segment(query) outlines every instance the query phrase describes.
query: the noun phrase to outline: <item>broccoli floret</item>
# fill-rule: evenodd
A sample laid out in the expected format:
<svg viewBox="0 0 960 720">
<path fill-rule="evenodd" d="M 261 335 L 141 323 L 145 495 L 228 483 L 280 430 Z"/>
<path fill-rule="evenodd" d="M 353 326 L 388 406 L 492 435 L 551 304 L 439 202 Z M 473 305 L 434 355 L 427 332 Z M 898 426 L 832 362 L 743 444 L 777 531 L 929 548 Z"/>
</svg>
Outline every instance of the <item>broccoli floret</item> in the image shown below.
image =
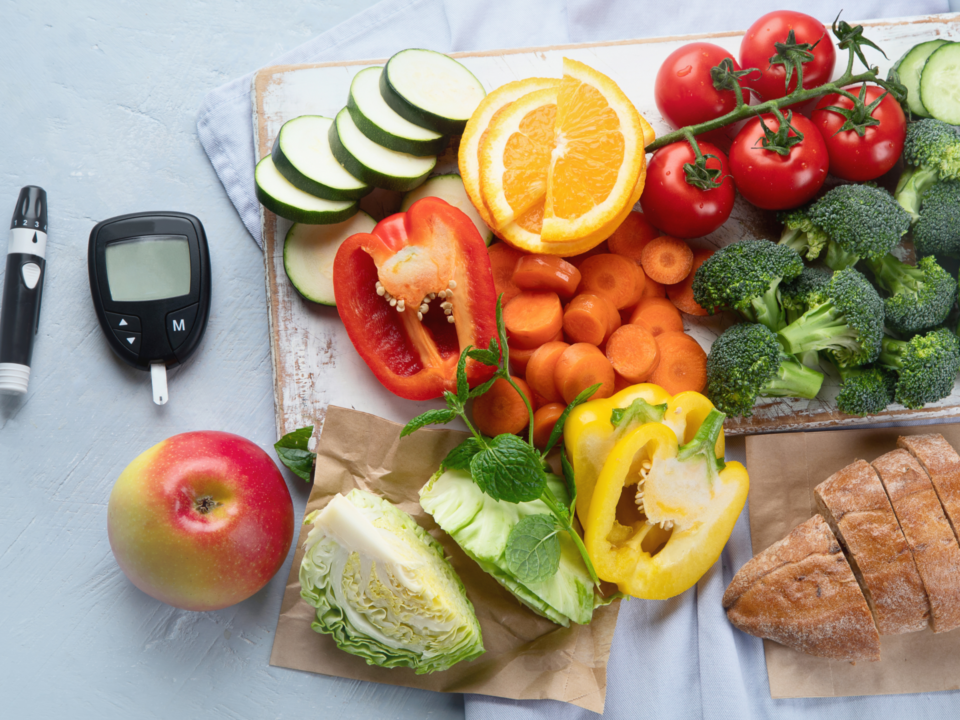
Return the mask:
<svg viewBox="0 0 960 720">
<path fill-rule="evenodd" d="M 939 180 L 960 179 L 960 135 L 948 124 L 936 119 L 922 119 L 908 125 L 904 144 L 903 157 L 907 167 L 899 180 L 895 193 L 896 199 L 903 208 L 909 212 L 914 221 L 919 217 L 921 203 L 924 193 Z"/>
<path fill-rule="evenodd" d="M 931 257 L 924 257 L 914 267 L 902 262 L 892 255 L 887 255 L 877 261 L 867 261 L 875 277 L 876 284 L 891 295 L 884 300 L 885 321 L 887 326 L 898 333 L 909 334 L 934 327 L 943 323 L 950 311 L 957 296 L 957 282 Z"/>
<path fill-rule="evenodd" d="M 779 244 L 790 247 L 808 260 L 815 260 L 820 254 L 830 238 L 824 230 L 813 223 L 808 215 L 808 208 L 804 207 L 781 213 L 778 216 L 784 227 Z"/>
<path fill-rule="evenodd" d="M 900 240 L 910 227 L 910 216 L 885 190 L 868 185 L 842 185 L 834 188 L 812 204 L 807 211 L 811 222 L 825 232 L 828 238 L 825 262 L 833 270 L 840 270 L 853 265 L 861 258 L 878 258 L 888 253 Z"/>
<path fill-rule="evenodd" d="M 894 399 L 894 386 L 895 376 L 878 365 L 850 368 L 838 367 L 841 380 L 840 391 L 836 399 L 838 410 L 848 415 L 865 416 L 881 413 Z"/>
<path fill-rule="evenodd" d="M 912 230 L 913 241 L 918 254 L 956 257 L 960 256 L 960 181 L 949 180 L 937 183 L 924 193 L 921 203 L 919 220 L 914 223 Z"/>
<path fill-rule="evenodd" d="M 897 373 L 895 389 L 895 401 L 911 409 L 917 409 L 947 397 L 952 392 L 957 374 L 960 369 L 960 339 L 946 328 L 939 328 L 906 341 L 898 340 L 888 337 L 883 337 L 879 363 Z"/>
<path fill-rule="evenodd" d="M 729 328 L 712 345 L 707 361 L 707 394 L 716 407 L 729 415 L 750 416 L 757 397 L 793 397 L 811 399 L 819 392 L 823 379 L 823 374 L 806 367 L 784 353 L 774 333 L 764 326 L 756 323 L 740 323 Z"/>
<path fill-rule="evenodd" d="M 781 305 L 784 309 L 787 324 L 792 323 L 813 306 L 822 303 L 825 297 L 825 293 L 830 283 L 831 275 L 829 271 L 819 268 L 805 267 L 799 276 L 790 281 L 780 284 Z"/>
<path fill-rule="evenodd" d="M 844 367 L 863 365 L 874 361 L 880 352 L 884 318 L 883 303 L 876 290 L 861 273 L 851 267 L 834 274 L 824 294 L 823 301 L 813 306 L 799 318 L 778 332 L 780 340 L 788 354 L 797 355 L 812 350 L 833 352 L 838 364 Z"/>
<path fill-rule="evenodd" d="M 695 301 L 712 312 L 724 309 L 734 309 L 749 322 L 760 322 L 774 331 L 785 325 L 784 312 L 780 304 L 779 287 L 782 281 L 789 281 L 801 274 L 803 262 L 799 255 L 790 248 L 762 240 L 744 240 L 720 249 L 703 263 L 696 273 L 692 286 Z"/>
</svg>

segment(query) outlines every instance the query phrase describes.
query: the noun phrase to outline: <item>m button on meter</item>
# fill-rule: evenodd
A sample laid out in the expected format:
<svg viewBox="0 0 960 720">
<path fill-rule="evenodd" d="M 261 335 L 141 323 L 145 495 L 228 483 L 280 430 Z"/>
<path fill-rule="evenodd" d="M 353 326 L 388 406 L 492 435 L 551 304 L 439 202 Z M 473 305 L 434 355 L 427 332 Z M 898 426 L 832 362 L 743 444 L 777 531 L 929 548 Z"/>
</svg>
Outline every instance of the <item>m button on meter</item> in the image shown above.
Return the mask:
<svg viewBox="0 0 960 720">
<path fill-rule="evenodd" d="M 197 316 L 198 304 L 194 304 L 187 307 L 167 314 L 166 319 L 166 331 L 172 348 L 175 352 L 189 335 Z"/>
</svg>

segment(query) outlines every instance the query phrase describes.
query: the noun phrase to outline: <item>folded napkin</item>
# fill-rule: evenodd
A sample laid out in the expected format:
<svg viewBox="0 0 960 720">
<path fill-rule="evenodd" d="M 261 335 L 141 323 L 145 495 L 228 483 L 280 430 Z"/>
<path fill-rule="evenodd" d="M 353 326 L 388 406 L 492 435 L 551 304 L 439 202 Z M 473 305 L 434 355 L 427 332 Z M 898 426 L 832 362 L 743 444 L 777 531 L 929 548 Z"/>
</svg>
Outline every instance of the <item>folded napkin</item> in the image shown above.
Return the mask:
<svg viewBox="0 0 960 720">
<path fill-rule="evenodd" d="M 720 560 L 691 591 L 666 602 L 633 600 L 622 604 L 610 659 L 605 718 L 798 718 L 960 717 L 960 693 L 948 692 L 914 696 L 857 697 L 815 700 L 771 700 L 761 641 L 732 629 L 722 610 L 721 597 L 734 572 L 752 556 L 745 509 Z M 755 0 L 721 3 L 711 0 L 694 0 L 670 5 L 630 0 L 572 0 L 568 2 L 485 0 L 385 0 L 276 59 L 273 64 L 300 63 L 387 57 L 406 47 L 424 47 L 447 52 L 536 46 L 746 29 L 757 17 L 779 6 L 803 11 L 826 21 L 836 16 L 839 4 L 825 0 L 769 4 Z M 251 72 L 209 93 L 201 107 L 198 122 L 198 136 L 248 231 L 261 246 L 259 207 L 255 197 L 253 174 L 256 158 L 251 120 Z M 468 720 L 561 720 L 597 717 L 592 712 L 554 701 L 514 701 L 467 695 L 464 702 Z M 947 0 L 851 0 L 842 6 L 847 20 L 901 17 L 948 11 Z M 656 72 L 656 68 L 636 68 L 636 72 Z"/>
</svg>

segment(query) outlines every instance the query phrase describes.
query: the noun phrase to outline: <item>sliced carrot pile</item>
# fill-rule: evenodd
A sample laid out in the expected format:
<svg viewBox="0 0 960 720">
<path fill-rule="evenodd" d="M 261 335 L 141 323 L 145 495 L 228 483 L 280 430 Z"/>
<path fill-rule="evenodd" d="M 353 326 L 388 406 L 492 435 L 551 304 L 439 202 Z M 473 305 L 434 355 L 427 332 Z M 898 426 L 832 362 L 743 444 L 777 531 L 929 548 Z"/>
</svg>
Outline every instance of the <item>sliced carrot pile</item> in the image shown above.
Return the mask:
<svg viewBox="0 0 960 720">
<path fill-rule="evenodd" d="M 584 260 L 579 267 L 582 277 L 579 291 L 602 295 L 607 298 L 619 309 L 628 305 L 633 300 L 636 293 L 637 276 L 634 263 L 626 258 L 612 254 L 598 254 Z"/>
<path fill-rule="evenodd" d="M 649 223 L 640 211 L 632 211 L 624 221 L 614 232 L 608 240 L 609 252 L 634 260 L 639 265 L 643 248 L 652 240 L 661 234 L 659 230 Z"/>
<path fill-rule="evenodd" d="M 644 291 L 647 281 L 646 276 L 642 268 L 639 264 L 634 264 L 635 280 L 635 290 L 634 294 L 623 309 L 632 308 L 641 300 L 644 295 Z"/>
<path fill-rule="evenodd" d="M 630 324 L 643 324 L 655 337 L 665 332 L 683 332 L 683 321 L 680 312 L 672 302 L 665 298 L 644 298 L 637 305 L 630 319 Z"/>
<path fill-rule="evenodd" d="M 607 342 L 605 353 L 616 373 L 632 383 L 642 382 L 648 378 L 657 366 L 660 356 L 657 342 L 652 333 L 641 324 L 629 324 L 621 327 L 614 332 Z"/>
<path fill-rule="evenodd" d="M 488 249 L 496 292 L 498 296 L 503 295 L 502 301 L 503 307 L 521 291 L 513 282 L 513 274 L 518 261 L 526 254 L 502 242 L 495 242 Z"/>
<path fill-rule="evenodd" d="M 526 405 L 521 397 L 506 379 L 498 378 L 489 390 L 474 401 L 473 408 L 473 418 L 476 428 L 485 435 L 492 437 L 504 433 L 515 434 L 526 428 L 529 423 L 529 415 Z M 532 405 L 533 396 L 524 380 L 514 377 L 513 379 Z"/>
<path fill-rule="evenodd" d="M 503 308 L 503 319 L 511 346 L 528 349 L 534 349 L 553 338 L 563 327 L 563 310 L 558 296 L 555 292 L 541 291 L 522 291 Z"/>
<path fill-rule="evenodd" d="M 681 332 L 666 332 L 656 337 L 660 355 L 659 363 L 650 376 L 648 382 L 658 385 L 672 395 L 685 391 L 702 392 L 706 385 L 706 368 L 707 354 L 693 338 Z"/>
<path fill-rule="evenodd" d="M 663 235 L 649 242 L 643 250 L 641 256 L 641 264 L 647 276 L 665 285 L 675 284 L 683 280 L 689 273 L 692 266 L 693 252 L 687 243 L 671 236 Z"/>
<path fill-rule="evenodd" d="M 585 343 L 576 343 L 567 348 L 558 360 L 555 371 L 556 384 L 566 404 L 572 402 L 581 391 L 597 383 L 602 384 L 593 396 L 594 399 L 610 397 L 614 390 L 614 369 L 606 357 L 596 346 Z"/>
<path fill-rule="evenodd" d="M 510 365 L 512 372 L 522 377 L 526 375 L 526 369 L 529 362 L 532 357 L 539 348 L 526 349 L 514 347 L 508 343 L 509 351 Z M 549 340 L 547 344 L 551 342 L 562 342 L 564 337 L 561 329 L 554 337 Z"/>
<path fill-rule="evenodd" d="M 664 285 L 647 276 L 646 278 L 641 297 L 643 298 L 650 297 L 666 298 L 666 290 Z"/>
<path fill-rule="evenodd" d="M 574 296 L 581 281 L 581 273 L 578 268 L 560 257 L 548 255 L 527 255 L 520 258 L 513 273 L 513 283 L 522 290 L 539 290 L 556 292 L 563 300 L 568 300 Z"/>
<path fill-rule="evenodd" d="M 534 431 L 533 435 L 534 445 L 542 449 L 546 447 L 552 432 L 557 422 L 565 409 L 565 405 L 560 403 L 555 402 L 546 404 L 538 408 L 534 415 Z"/>
<path fill-rule="evenodd" d="M 667 296 L 679 310 L 688 314 L 699 316 L 707 316 L 709 312 L 694 301 L 692 286 L 695 274 L 699 268 L 715 251 L 711 249 L 696 249 L 693 254 L 693 261 L 690 273 L 683 281 L 666 287 Z"/>
<path fill-rule="evenodd" d="M 568 262 L 579 268 L 580 264 L 589 257 L 599 254 L 606 254 L 610 252 L 607 241 L 604 241 L 590 250 L 580 254 L 566 258 Z"/>
<path fill-rule="evenodd" d="M 615 329 L 614 323 L 619 321 L 619 315 L 616 309 L 610 301 L 603 297 L 595 294 L 583 293 L 573 298 L 564 310 L 563 321 L 563 330 L 566 337 L 574 343 L 588 343 L 598 347 Z"/>
<path fill-rule="evenodd" d="M 567 342 L 558 341 L 545 343 L 536 350 L 527 365 L 525 375 L 528 384 L 534 393 L 539 395 L 549 402 L 560 402 L 562 397 L 556 386 L 555 377 L 555 367 L 560 356 L 569 346 Z"/>
</svg>

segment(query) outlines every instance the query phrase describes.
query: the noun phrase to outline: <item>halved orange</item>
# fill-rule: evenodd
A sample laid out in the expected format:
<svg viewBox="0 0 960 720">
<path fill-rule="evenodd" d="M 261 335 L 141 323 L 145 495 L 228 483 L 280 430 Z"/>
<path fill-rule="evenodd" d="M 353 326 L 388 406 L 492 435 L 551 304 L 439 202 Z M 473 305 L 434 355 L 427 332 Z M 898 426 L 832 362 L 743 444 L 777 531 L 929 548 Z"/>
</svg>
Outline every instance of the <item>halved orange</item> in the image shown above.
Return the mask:
<svg viewBox="0 0 960 720">
<path fill-rule="evenodd" d="M 487 94 L 468 121 L 460 141 L 458 161 L 462 181 L 469 198 L 486 224 L 493 228 L 494 222 L 483 200 L 480 184 L 480 170 L 479 151 L 480 145 L 491 121 L 497 112 L 528 93 L 546 88 L 559 86 L 561 80 L 554 78 L 529 78 L 508 83 Z"/>
</svg>

